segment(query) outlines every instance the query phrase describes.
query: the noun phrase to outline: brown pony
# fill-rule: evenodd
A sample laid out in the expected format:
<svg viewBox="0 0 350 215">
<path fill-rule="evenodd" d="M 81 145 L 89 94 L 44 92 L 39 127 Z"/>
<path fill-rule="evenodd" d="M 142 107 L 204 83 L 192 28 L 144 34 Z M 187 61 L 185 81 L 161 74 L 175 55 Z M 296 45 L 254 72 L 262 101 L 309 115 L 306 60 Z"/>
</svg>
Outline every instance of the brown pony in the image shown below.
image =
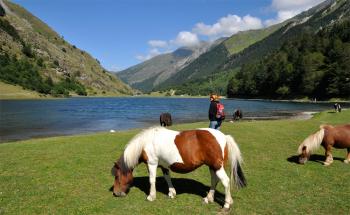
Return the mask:
<svg viewBox="0 0 350 215">
<path fill-rule="evenodd" d="M 213 202 L 216 185 L 220 180 L 225 188 L 225 201 L 224 208 L 228 209 L 233 202 L 230 192 L 230 183 L 234 177 L 235 183 L 238 188 L 246 186 L 246 181 L 241 167 L 242 159 L 240 151 L 234 139 L 229 135 L 225 135 L 217 130 L 208 128 L 178 132 L 161 127 L 153 127 L 143 131 L 130 140 L 123 153 L 112 169 L 112 173 L 115 177 L 113 189 L 113 194 L 118 197 L 126 196 L 133 179 L 133 170 L 138 164 L 144 162 L 147 166 L 149 171 L 150 187 L 150 193 L 146 199 L 152 201 L 156 199 L 156 191 L 155 184 L 157 167 L 161 167 L 165 179 L 169 187 L 168 197 L 175 198 L 176 191 L 172 184 L 169 172 L 169 169 L 178 173 L 187 173 L 192 171 L 204 164 L 208 166 L 211 174 L 211 187 L 207 197 L 203 198 L 205 203 Z M 228 177 L 224 169 L 224 165 L 227 160 L 231 163 L 231 178 Z"/>
<path fill-rule="evenodd" d="M 328 125 L 321 125 L 319 131 L 311 135 L 305 139 L 298 149 L 299 157 L 299 163 L 304 164 L 309 158 L 312 152 L 318 149 L 322 145 L 325 149 L 325 153 L 326 159 L 324 165 L 328 166 L 333 162 L 333 158 L 331 153 L 332 147 L 338 148 L 340 149 L 347 148 L 347 156 L 344 162 L 349 164 L 350 160 L 350 124 L 345 125 L 334 126 Z"/>
</svg>

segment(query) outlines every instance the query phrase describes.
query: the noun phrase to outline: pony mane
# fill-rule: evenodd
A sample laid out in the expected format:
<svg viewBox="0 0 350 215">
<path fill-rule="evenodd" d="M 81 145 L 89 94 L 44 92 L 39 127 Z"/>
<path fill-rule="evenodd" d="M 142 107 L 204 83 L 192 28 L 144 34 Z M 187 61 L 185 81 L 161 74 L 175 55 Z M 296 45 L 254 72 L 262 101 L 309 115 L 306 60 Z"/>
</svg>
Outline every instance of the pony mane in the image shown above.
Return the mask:
<svg viewBox="0 0 350 215">
<path fill-rule="evenodd" d="M 324 132 L 326 125 L 321 125 L 320 128 L 320 130 L 313 134 L 312 134 L 305 139 L 299 147 L 298 149 L 298 153 L 301 154 L 304 146 L 306 147 L 306 151 L 307 153 L 311 153 L 318 149 L 320 146 L 323 140 L 324 134 Z"/>
<path fill-rule="evenodd" d="M 159 126 L 155 126 L 147 129 L 145 129 L 132 138 L 126 146 L 121 160 L 122 160 L 124 164 L 123 166 L 128 169 L 132 169 L 139 163 L 139 159 L 142 152 L 142 151 L 147 143 L 149 143 L 153 142 L 154 138 L 154 134 L 160 130 L 167 130 L 164 128 Z"/>
</svg>

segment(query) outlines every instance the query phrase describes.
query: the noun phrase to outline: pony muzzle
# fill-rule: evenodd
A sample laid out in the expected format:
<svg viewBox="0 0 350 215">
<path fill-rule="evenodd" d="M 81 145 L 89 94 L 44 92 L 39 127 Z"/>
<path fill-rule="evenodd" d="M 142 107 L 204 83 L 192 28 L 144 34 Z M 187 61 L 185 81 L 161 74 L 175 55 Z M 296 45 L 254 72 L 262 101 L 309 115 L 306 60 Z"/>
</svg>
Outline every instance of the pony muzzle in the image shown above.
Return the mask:
<svg viewBox="0 0 350 215">
<path fill-rule="evenodd" d="M 116 197 L 125 197 L 127 194 L 124 192 L 113 192 L 113 195 Z"/>
<path fill-rule="evenodd" d="M 308 157 L 304 157 L 300 156 L 298 160 L 299 162 L 299 164 L 304 164 L 308 161 Z"/>
</svg>

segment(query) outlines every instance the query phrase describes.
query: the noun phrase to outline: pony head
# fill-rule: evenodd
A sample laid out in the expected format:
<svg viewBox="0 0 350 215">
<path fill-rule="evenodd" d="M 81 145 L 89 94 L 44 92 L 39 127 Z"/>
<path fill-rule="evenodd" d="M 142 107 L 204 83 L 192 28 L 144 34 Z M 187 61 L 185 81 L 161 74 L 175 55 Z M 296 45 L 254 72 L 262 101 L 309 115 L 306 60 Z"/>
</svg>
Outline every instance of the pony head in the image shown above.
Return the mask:
<svg viewBox="0 0 350 215">
<path fill-rule="evenodd" d="M 320 130 L 313 134 L 312 134 L 305 139 L 300 145 L 298 149 L 299 158 L 299 162 L 300 164 L 304 164 L 308 161 L 310 157 L 312 152 L 313 152 L 319 148 L 323 140 L 324 134 L 324 126 L 320 125 Z"/>
<path fill-rule="evenodd" d="M 301 150 L 301 153 L 299 155 L 299 164 L 305 164 L 309 159 L 311 155 L 310 151 L 308 149 L 307 151 L 307 146 L 303 146 Z"/>
<path fill-rule="evenodd" d="M 125 197 L 129 191 L 131 185 L 133 181 L 132 169 L 125 168 L 125 165 L 119 160 L 120 161 L 114 163 L 114 166 L 113 166 L 111 171 L 113 176 L 115 176 L 115 178 L 113 188 L 113 195 L 117 197 Z"/>
</svg>

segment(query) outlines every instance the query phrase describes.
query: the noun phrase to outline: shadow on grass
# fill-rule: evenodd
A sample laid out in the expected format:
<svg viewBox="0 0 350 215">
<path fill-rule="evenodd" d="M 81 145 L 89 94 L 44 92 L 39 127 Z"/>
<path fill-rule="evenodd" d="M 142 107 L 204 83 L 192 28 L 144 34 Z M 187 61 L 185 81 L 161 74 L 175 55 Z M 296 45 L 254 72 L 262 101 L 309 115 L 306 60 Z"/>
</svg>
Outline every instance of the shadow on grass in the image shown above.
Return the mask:
<svg viewBox="0 0 350 215">
<path fill-rule="evenodd" d="M 315 155 L 311 155 L 309 161 L 317 162 L 323 164 L 323 163 L 325 160 L 325 156 L 323 155 L 313 154 Z M 287 157 L 287 161 L 290 161 L 288 162 L 299 164 L 299 156 L 295 155 L 292 156 L 288 158 Z M 334 157 L 333 156 L 333 160 L 337 160 L 342 161 L 344 160 L 342 158 Z"/>
<path fill-rule="evenodd" d="M 193 194 L 199 196 L 203 198 L 206 196 L 209 191 L 210 187 L 203 184 L 203 183 L 196 181 L 192 179 L 182 178 L 173 178 L 171 179 L 176 192 L 177 196 L 185 193 L 189 194 Z M 131 189 L 136 188 L 140 190 L 145 193 L 146 197 L 149 193 L 150 190 L 149 177 L 144 176 L 146 177 L 135 177 L 132 185 Z M 165 177 L 157 177 L 156 180 L 156 187 L 157 191 L 163 193 L 164 195 L 168 195 L 168 186 L 164 178 Z M 215 197 L 214 201 L 223 207 L 225 199 L 225 195 L 223 193 L 216 191 L 215 193 Z M 113 191 L 113 185 L 110 189 L 110 191 Z"/>
</svg>

